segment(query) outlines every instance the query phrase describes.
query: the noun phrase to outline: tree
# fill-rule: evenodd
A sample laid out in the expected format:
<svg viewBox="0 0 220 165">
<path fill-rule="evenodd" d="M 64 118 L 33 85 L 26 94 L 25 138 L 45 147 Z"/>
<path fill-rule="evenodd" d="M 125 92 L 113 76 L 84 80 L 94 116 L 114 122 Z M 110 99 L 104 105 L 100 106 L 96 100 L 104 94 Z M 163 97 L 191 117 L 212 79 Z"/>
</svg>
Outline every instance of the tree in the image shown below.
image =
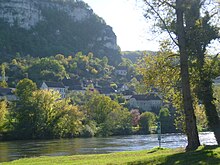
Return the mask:
<svg viewBox="0 0 220 165">
<path fill-rule="evenodd" d="M 31 101 L 31 108 L 33 112 L 33 124 L 33 132 L 37 138 L 59 137 L 67 137 L 76 136 L 79 132 L 82 126 L 81 120 L 82 118 L 82 114 L 78 109 L 77 107 L 70 104 L 70 100 L 60 99 L 60 95 L 58 92 L 52 91 L 40 90 L 38 90 L 33 93 L 33 96 L 30 101 Z"/>
<path fill-rule="evenodd" d="M 5 100 L 1 100 L 3 101 L 0 101 L 0 131 L 1 133 L 4 129 L 2 128 L 4 128 L 4 124 L 5 124 L 7 120 L 6 121 L 6 116 L 8 112 L 7 106 L 7 102 Z"/>
<path fill-rule="evenodd" d="M 141 60 L 140 59 L 137 66 L 137 70 L 143 77 L 143 83 L 145 86 L 145 91 L 152 92 L 152 90 L 156 88 L 159 93 L 163 96 L 163 99 L 164 103 L 171 104 L 175 109 L 175 123 L 176 127 L 180 130 L 185 131 L 184 120 L 185 120 L 183 110 L 183 100 L 181 90 L 181 81 L 180 74 L 179 59 L 179 55 L 173 52 L 170 46 L 169 42 L 166 41 L 161 43 L 161 47 L 159 52 L 155 55 L 148 55 L 144 56 Z"/>
<path fill-rule="evenodd" d="M 61 80 L 66 76 L 66 72 L 64 66 L 60 64 L 57 60 L 49 59 L 51 58 L 43 58 L 41 59 L 36 61 L 32 66 L 28 68 L 28 73 L 30 78 L 35 81 L 38 82 L 45 80 L 50 81 L 57 81 Z M 58 58 L 57 56 L 56 58 Z"/>
<path fill-rule="evenodd" d="M 132 118 L 132 126 L 137 126 L 140 119 L 140 113 L 138 109 L 133 109 L 130 111 Z"/>
<path fill-rule="evenodd" d="M 150 13 L 146 15 L 148 16 L 150 14 L 154 16 L 160 20 L 160 28 L 167 31 L 170 37 L 174 43 L 178 46 L 180 55 L 180 63 L 181 73 L 180 71 L 181 79 L 181 88 L 183 99 L 183 103 L 185 118 L 186 133 L 188 142 L 186 149 L 186 151 L 193 150 L 197 149 L 200 144 L 196 124 L 196 119 L 194 111 L 192 98 L 191 93 L 189 75 L 189 67 L 188 63 L 189 59 L 189 53 L 187 45 L 187 40 L 189 39 L 186 34 L 187 30 L 186 24 L 188 23 L 186 18 L 189 13 L 189 8 L 193 8 L 194 4 L 194 1 L 170 0 L 158 0 L 154 1 L 148 0 L 143 0 L 148 7 Z M 178 40 L 174 39 L 173 35 L 176 35 L 177 39 Z M 166 14 L 163 13 L 167 10 Z M 193 13 L 196 14 L 198 13 Z"/>
<path fill-rule="evenodd" d="M 162 108 L 161 110 L 160 108 L 159 116 L 159 120 L 161 123 L 161 132 L 164 133 L 171 133 L 175 132 L 176 128 L 175 130 L 174 122 L 174 118 L 172 117 L 168 108 Z"/>
<path fill-rule="evenodd" d="M 108 114 L 117 106 L 119 106 L 114 102 L 112 101 L 110 97 L 104 96 L 98 94 L 93 96 L 92 97 L 87 103 L 86 106 L 88 110 L 88 113 L 91 119 L 95 120 L 98 123 L 96 124 L 104 123 L 107 118 Z"/>
<path fill-rule="evenodd" d="M 150 129 L 153 128 L 151 127 L 155 125 L 156 117 L 154 113 L 150 112 L 145 112 L 140 115 L 139 123 L 140 127 L 140 131 L 142 134 L 146 134 L 150 133 Z"/>
<path fill-rule="evenodd" d="M 0 86 L 3 87 L 7 87 L 8 86 L 6 81 L 5 72 L 5 64 L 2 64 L 1 67 L 1 75 L 2 79 L 1 77 L 2 80 L 0 82 Z"/>
<path fill-rule="evenodd" d="M 208 68 L 208 71 L 206 67 L 205 56 L 206 48 L 210 41 L 219 38 L 217 24 L 215 24 L 217 19 L 216 18 L 218 11 L 212 8 L 214 6 L 218 6 L 212 1 L 203 1 L 199 0 L 187 1 L 175 0 L 177 1 L 167 0 L 159 0 L 154 2 L 145 0 L 146 4 L 151 7 L 148 8 L 160 19 L 160 23 L 156 24 L 162 29 L 168 32 L 170 37 L 179 48 L 180 54 L 187 54 L 188 58 L 190 58 L 189 64 L 198 70 L 199 79 L 195 85 L 197 85 L 197 96 L 200 102 L 204 104 L 209 126 L 214 132 L 217 142 L 219 143 L 220 133 L 219 135 L 220 125 L 219 118 L 217 114 L 216 109 L 213 103 L 212 79 L 212 74 Z M 161 14 L 161 11 L 169 11 L 169 13 Z M 174 35 L 178 36 L 176 41 Z M 193 65 L 193 60 L 197 61 Z M 177 17 L 175 19 L 172 15 Z M 164 8 L 165 10 L 159 10 Z M 181 71 L 182 74 L 182 68 Z"/>
<path fill-rule="evenodd" d="M 12 122 L 11 123 L 14 128 L 14 134 L 15 138 L 29 138 L 33 135 L 31 135 L 33 126 L 33 121 L 35 108 L 34 110 L 32 106 L 31 108 L 31 99 L 33 95 L 33 93 L 37 88 L 36 84 L 31 80 L 26 78 L 24 79 L 19 81 L 16 87 L 15 94 L 17 95 L 18 99 L 17 101 L 12 104 L 14 105 L 10 107 L 10 118 Z"/>
<path fill-rule="evenodd" d="M 116 109 L 115 110 L 114 108 L 108 116 L 107 120 L 106 124 L 107 123 L 112 126 L 112 130 L 111 128 L 110 133 L 112 133 L 112 135 L 127 135 L 131 133 L 132 132 L 132 128 L 131 119 L 132 119 L 131 115 L 128 110 L 122 107 Z"/>
<path fill-rule="evenodd" d="M 61 98 L 59 93 L 55 91 L 40 90 L 36 90 L 31 92 L 30 91 L 26 92 L 25 90 L 23 95 L 22 93 L 22 99 L 24 94 L 28 93 L 29 95 L 24 102 L 24 99 L 18 101 L 11 109 L 10 113 L 10 117 L 15 121 L 13 121 L 14 131 L 14 138 L 23 139 L 32 139 L 62 137 L 68 137 L 77 136 L 82 128 L 82 122 L 83 114 L 79 111 L 78 107 L 74 106 L 70 104 L 70 100 L 60 99 Z"/>
<path fill-rule="evenodd" d="M 218 144 L 220 145 L 220 120 L 214 102 L 213 89 L 212 84 L 213 74 L 212 70 L 213 66 L 211 66 L 209 62 L 210 60 L 206 58 L 206 49 L 209 43 L 213 40 L 220 38 L 219 33 L 220 28 L 210 23 L 212 18 L 217 14 L 215 13 L 213 14 L 206 11 L 204 16 L 201 16 L 200 11 L 201 10 L 199 6 L 203 3 L 205 3 L 205 1 L 198 0 L 194 0 L 186 15 L 186 27 L 187 31 L 186 35 L 187 39 L 187 45 L 188 51 L 192 58 L 196 59 L 196 66 L 198 71 L 199 79 L 198 78 L 196 93 L 199 100 L 204 106 L 209 128 L 213 131 L 216 138 Z M 214 63 L 211 61 L 211 65 Z M 189 38 L 194 38 L 192 39 Z"/>
<path fill-rule="evenodd" d="M 28 101 L 29 97 L 31 97 L 33 92 L 33 91 L 37 90 L 37 85 L 31 80 L 27 78 L 20 80 L 17 85 L 16 88 L 15 92 L 18 97 L 20 102 L 27 101 Z"/>
<path fill-rule="evenodd" d="M 214 102 L 216 106 L 217 112 L 218 110 L 218 114 L 220 117 L 220 87 L 219 86 L 215 86 L 214 89 L 214 96 L 216 99 Z"/>
<path fill-rule="evenodd" d="M 87 120 L 91 121 L 95 121 L 97 124 L 97 134 L 102 136 L 106 136 L 114 134 L 115 135 L 119 135 L 129 133 L 131 132 L 131 116 L 128 110 L 122 107 L 117 101 L 111 100 L 111 98 L 110 97 L 101 95 L 97 93 L 94 93 L 86 103 L 83 107 L 87 116 Z M 88 124 L 88 121 L 84 121 L 87 122 Z"/>
<path fill-rule="evenodd" d="M 186 41 L 187 43 L 185 31 L 186 30 L 184 24 L 185 24 L 184 19 L 185 10 L 188 5 L 192 5 L 193 4 L 186 2 L 181 1 L 183 0 L 176 0 L 176 9 L 175 7 L 176 13 L 176 18 L 177 20 L 176 25 L 176 29 L 178 40 L 178 45 L 180 53 L 180 63 L 181 73 L 182 87 L 183 101 L 185 117 L 186 131 L 188 142 L 188 144 L 186 148 L 187 151 L 197 149 L 200 144 L 196 124 L 196 119 L 194 111 L 193 104 L 190 87 L 189 74 L 189 68 L 188 63 L 189 55 L 187 51 L 187 48 Z"/>
</svg>

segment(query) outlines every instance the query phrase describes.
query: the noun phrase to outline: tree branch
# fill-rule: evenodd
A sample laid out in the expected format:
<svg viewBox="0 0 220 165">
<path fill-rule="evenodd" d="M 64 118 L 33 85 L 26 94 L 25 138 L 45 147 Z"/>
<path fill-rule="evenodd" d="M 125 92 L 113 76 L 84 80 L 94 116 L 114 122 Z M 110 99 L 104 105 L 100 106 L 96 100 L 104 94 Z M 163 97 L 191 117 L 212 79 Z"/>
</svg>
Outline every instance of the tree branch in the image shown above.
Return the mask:
<svg viewBox="0 0 220 165">
<path fill-rule="evenodd" d="M 173 42 L 178 46 L 179 46 L 175 39 L 172 37 L 171 32 L 168 28 L 165 21 L 164 20 L 161 16 L 158 11 L 156 11 L 154 7 L 148 2 L 146 1 L 148 0 L 144 0 L 144 1 L 146 4 L 147 5 L 150 7 L 159 18 L 162 22 L 165 27 L 165 28 Z"/>
<path fill-rule="evenodd" d="M 167 6 L 174 8 L 172 9 L 176 9 L 176 7 L 165 0 L 165 1 L 158 0 L 160 1 L 158 2 L 161 2 L 163 4 L 169 5 Z"/>
</svg>

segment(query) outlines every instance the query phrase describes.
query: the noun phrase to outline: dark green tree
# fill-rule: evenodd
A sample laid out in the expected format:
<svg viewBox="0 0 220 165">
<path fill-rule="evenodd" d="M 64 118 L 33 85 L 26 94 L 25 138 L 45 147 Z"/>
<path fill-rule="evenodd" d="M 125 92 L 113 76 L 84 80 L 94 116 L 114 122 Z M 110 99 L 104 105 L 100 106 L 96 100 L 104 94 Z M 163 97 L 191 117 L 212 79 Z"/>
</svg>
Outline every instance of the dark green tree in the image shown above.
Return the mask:
<svg viewBox="0 0 220 165">
<path fill-rule="evenodd" d="M 1 77 L 0 86 L 3 87 L 7 87 L 8 86 L 6 80 L 5 66 L 4 62 L 1 66 Z"/>
<path fill-rule="evenodd" d="M 150 131 L 153 125 L 154 127 L 156 120 L 156 115 L 154 113 L 150 112 L 145 112 L 141 114 L 140 117 L 139 121 L 140 129 L 140 133 L 145 134 L 151 133 L 150 132 Z"/>
<path fill-rule="evenodd" d="M 20 80 L 17 85 L 16 88 L 15 93 L 19 99 L 20 102 L 24 101 L 24 102 L 29 100 L 29 99 L 32 95 L 33 91 L 37 90 L 37 86 L 36 83 L 35 83 L 31 80 L 27 78 Z"/>
<path fill-rule="evenodd" d="M 5 100 L 1 100 L 0 103 L 0 133 L 4 131 L 5 127 L 5 125 L 7 121 L 6 115 L 8 114 L 7 101 Z"/>
<path fill-rule="evenodd" d="M 29 78 L 36 82 L 49 81 L 59 81 L 63 79 L 66 75 L 66 72 L 64 66 L 60 64 L 57 60 L 55 60 L 48 58 L 42 58 L 34 63 L 29 69 L 28 67 L 28 72 Z"/>
<path fill-rule="evenodd" d="M 131 116 L 128 110 L 121 106 L 117 101 L 111 100 L 111 98 L 110 97 L 101 95 L 97 93 L 97 94 L 94 93 L 86 103 L 83 107 L 83 109 L 87 112 L 85 112 L 87 115 L 87 119 L 95 121 L 97 124 L 97 134 L 103 136 L 116 135 L 129 134 L 131 131 Z"/>
<path fill-rule="evenodd" d="M 200 103 L 204 105 L 208 123 L 209 128 L 214 132 L 217 142 L 220 146 L 220 120 L 214 102 L 215 99 L 213 95 L 212 79 L 215 78 L 212 71 L 213 65 L 212 67 L 213 61 L 210 66 L 209 61 L 206 56 L 206 49 L 208 45 L 213 40 L 220 38 L 219 33 L 219 28 L 215 25 L 211 24 L 211 20 L 217 13 L 213 14 L 206 11 L 204 16 L 201 16 L 201 10 L 200 5 L 206 1 L 194 0 L 191 6 L 187 9 L 186 20 L 186 27 L 185 27 L 187 31 L 186 36 L 188 53 L 190 54 L 191 58 L 196 60 L 196 69 L 198 70 L 199 78 L 196 83 L 197 87 L 196 89 L 196 93 Z"/>
<path fill-rule="evenodd" d="M 10 109 L 10 118 L 12 122 L 11 123 L 14 128 L 14 138 L 29 138 L 33 136 L 32 131 L 33 133 L 33 124 L 34 112 L 36 110 L 32 108 L 31 103 L 31 99 L 34 91 L 37 90 L 37 86 L 36 85 L 32 80 L 26 78 L 24 79 L 19 81 L 16 87 L 15 94 L 17 95 L 18 99 Z"/>
<path fill-rule="evenodd" d="M 161 133 L 171 133 L 176 132 L 176 129 L 174 125 L 174 119 L 173 115 L 172 117 L 168 108 L 162 108 L 161 110 L 160 108 L 159 117 L 160 118 L 158 118 L 161 123 Z"/>
</svg>

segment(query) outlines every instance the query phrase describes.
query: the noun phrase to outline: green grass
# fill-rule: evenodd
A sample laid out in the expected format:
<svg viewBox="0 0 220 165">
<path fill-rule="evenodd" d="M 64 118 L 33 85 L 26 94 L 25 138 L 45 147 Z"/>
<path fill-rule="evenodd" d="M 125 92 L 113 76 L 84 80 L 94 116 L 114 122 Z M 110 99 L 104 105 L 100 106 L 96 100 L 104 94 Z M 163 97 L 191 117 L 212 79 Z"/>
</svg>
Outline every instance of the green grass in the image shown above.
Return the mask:
<svg viewBox="0 0 220 165">
<path fill-rule="evenodd" d="M 184 149 L 181 148 L 177 149 L 168 149 L 156 148 L 151 150 L 139 151 L 126 152 L 122 152 L 107 154 L 82 155 L 65 156 L 49 157 L 44 157 L 28 158 L 2 163 L 2 165 L 60 165 L 69 165 L 67 164 L 76 165 L 89 165 L 87 164 L 96 165 L 113 165 L 118 164 L 139 165 L 143 165 L 147 164 L 157 165 L 161 164 L 166 165 L 210 165 L 220 165 L 220 147 L 216 146 L 201 146 L 199 149 L 193 152 L 184 152 Z"/>
</svg>

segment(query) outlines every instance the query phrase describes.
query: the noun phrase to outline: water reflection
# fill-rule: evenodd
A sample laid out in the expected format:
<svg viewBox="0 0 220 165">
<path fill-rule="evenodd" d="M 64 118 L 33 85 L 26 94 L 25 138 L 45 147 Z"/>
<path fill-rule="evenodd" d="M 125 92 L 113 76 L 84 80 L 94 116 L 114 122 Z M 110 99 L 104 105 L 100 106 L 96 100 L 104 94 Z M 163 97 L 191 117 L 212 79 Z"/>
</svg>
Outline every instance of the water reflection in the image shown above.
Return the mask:
<svg viewBox="0 0 220 165">
<path fill-rule="evenodd" d="M 149 149 L 158 146 L 157 135 L 133 135 L 129 136 L 122 136 L 103 138 L 84 138 L 66 139 L 52 140 L 22 141 L 0 142 L 0 162 L 13 160 L 15 159 L 27 157 L 42 156 L 42 155 L 49 156 L 69 155 L 78 154 L 86 154 L 105 153 L 123 151 L 127 151 Z M 186 145 L 186 139 L 185 135 L 179 134 L 163 134 L 162 137 L 162 147 L 170 148 L 185 147 Z M 199 134 L 200 138 L 201 144 L 212 145 L 217 144 L 214 137 L 214 133 L 209 132 Z"/>
</svg>

